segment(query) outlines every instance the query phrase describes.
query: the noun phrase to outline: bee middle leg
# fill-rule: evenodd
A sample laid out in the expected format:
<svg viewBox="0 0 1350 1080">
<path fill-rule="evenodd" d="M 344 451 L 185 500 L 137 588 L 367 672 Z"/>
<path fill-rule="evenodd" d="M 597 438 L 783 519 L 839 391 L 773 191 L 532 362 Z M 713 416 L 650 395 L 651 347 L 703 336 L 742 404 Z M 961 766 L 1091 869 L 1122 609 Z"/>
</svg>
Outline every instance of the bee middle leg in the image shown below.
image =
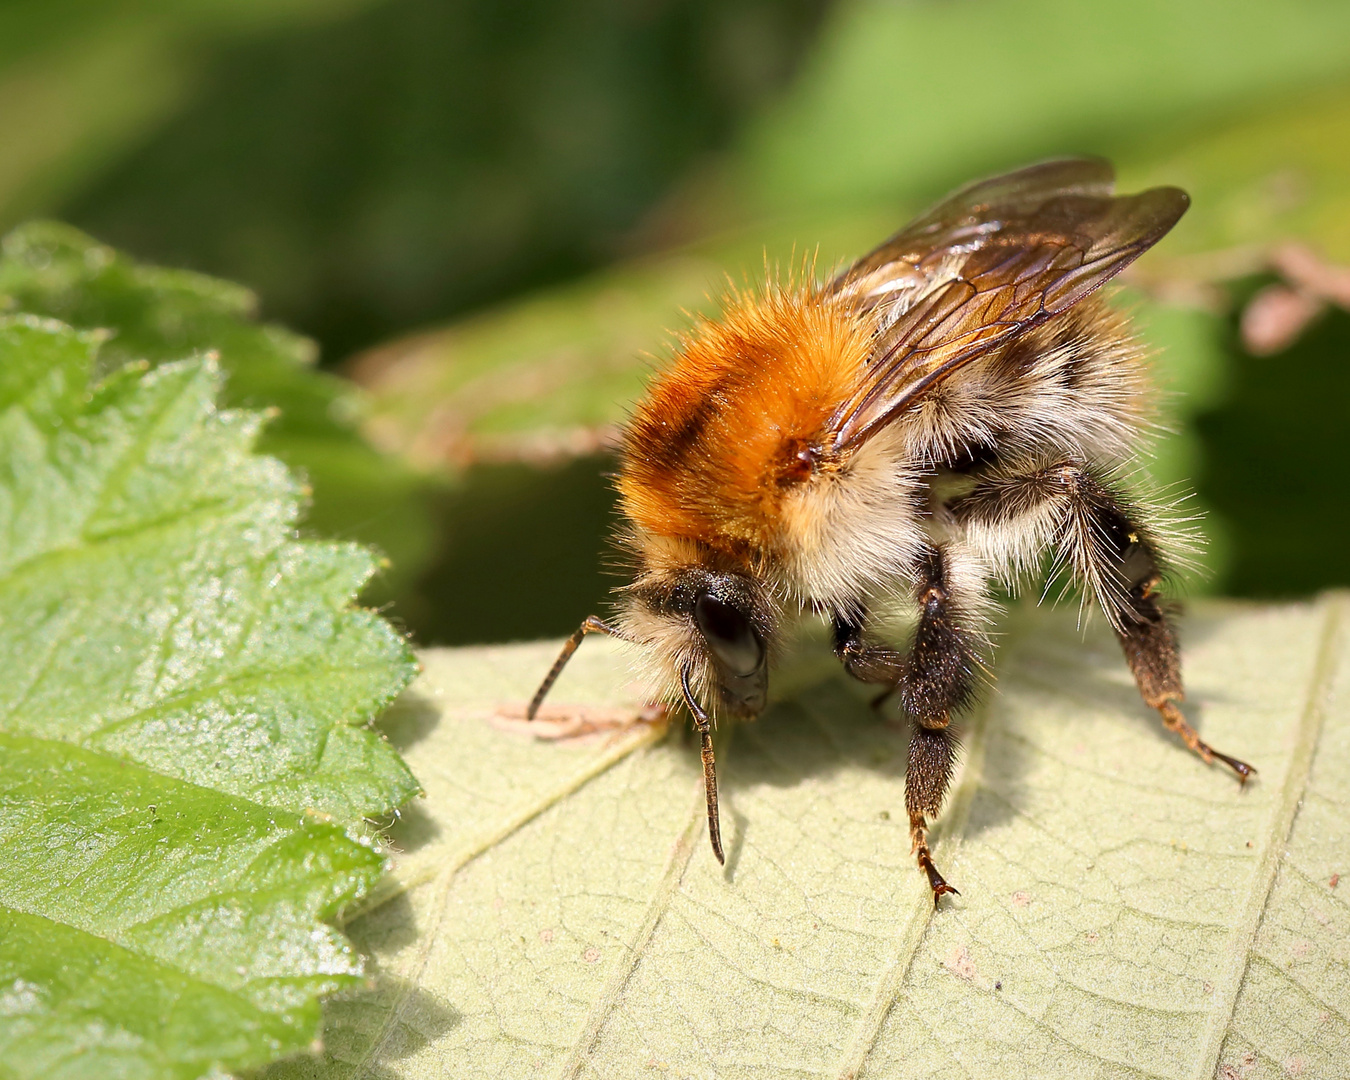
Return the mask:
<svg viewBox="0 0 1350 1080">
<path fill-rule="evenodd" d="M 913 724 L 906 777 L 906 805 L 909 816 L 913 850 L 933 892 L 935 907 L 943 893 L 957 893 L 934 866 L 927 841 L 928 820 L 939 813 L 953 774 L 959 741 L 950 721 L 974 702 L 982 667 L 981 654 L 985 645 L 982 611 L 987 579 L 983 568 L 957 543 L 926 547 L 916 566 L 915 598 L 921 613 L 896 687 L 903 707 Z"/>
<path fill-rule="evenodd" d="M 915 570 L 915 596 L 921 614 L 907 655 L 863 641 L 863 620 L 835 619 L 835 649 L 847 671 L 861 681 L 887 684 L 889 693 L 897 693 L 912 726 L 906 775 L 906 799 L 913 853 L 931 888 L 936 906 L 942 894 L 957 893 L 936 868 L 928 842 L 928 822 L 939 814 L 954 771 L 959 738 L 950 725 L 952 717 L 974 701 L 984 637 L 979 613 L 984 579 L 977 567 L 966 571 L 960 563 L 961 555 L 949 547 L 926 547 Z"/>
<path fill-rule="evenodd" d="M 941 807 L 954 769 L 959 740 L 956 732 L 949 728 L 932 729 L 916 725 L 911 733 L 906 776 L 906 806 L 909 817 L 912 852 L 927 878 L 936 908 L 941 896 L 946 893 L 959 894 L 958 890 L 947 882 L 934 864 L 927 839 L 928 817 L 936 817 Z"/>
</svg>

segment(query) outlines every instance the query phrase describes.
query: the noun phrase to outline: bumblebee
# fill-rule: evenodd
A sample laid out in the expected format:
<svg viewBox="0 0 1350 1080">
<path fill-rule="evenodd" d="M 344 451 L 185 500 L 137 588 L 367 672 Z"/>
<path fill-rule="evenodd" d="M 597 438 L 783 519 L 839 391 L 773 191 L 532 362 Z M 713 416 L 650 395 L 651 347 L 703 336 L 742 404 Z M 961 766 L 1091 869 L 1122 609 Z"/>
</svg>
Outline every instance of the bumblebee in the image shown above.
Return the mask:
<svg viewBox="0 0 1350 1080">
<path fill-rule="evenodd" d="M 950 784 L 958 744 L 952 721 L 972 706 L 987 678 L 995 582 L 1010 590 L 1045 572 L 1064 571 L 1113 628 L 1144 700 L 1201 759 L 1223 762 L 1245 782 L 1253 767 L 1206 744 L 1186 721 L 1173 615 L 1159 588 L 1176 561 L 1177 535 L 1158 506 L 1126 495 L 1118 480 L 1146 446 L 1154 391 L 1126 314 L 1108 304 L 1098 289 L 1166 234 L 1189 206 L 1188 195 L 1173 186 L 1114 196 L 1112 168 L 1100 159 L 1046 162 L 963 187 L 828 282 L 772 282 L 757 294 L 732 294 L 719 318 L 701 320 L 679 340 L 674 362 L 655 379 L 626 426 L 617 481 L 624 522 L 619 540 L 636 568 L 610 622 L 591 615 L 573 634 L 527 709 L 532 719 L 565 663 L 588 633 L 611 634 L 637 644 L 660 694 L 686 706 L 700 735 L 711 845 L 722 862 L 712 730 L 719 713 L 751 718 L 767 707 L 769 675 L 789 623 L 813 612 L 831 621 L 835 653 L 849 675 L 895 696 L 911 725 L 905 795 L 914 855 L 937 901 L 953 889 L 934 865 L 926 835 Z M 868 617 L 899 597 L 918 611 L 911 639 L 903 650 L 873 638 Z"/>
</svg>

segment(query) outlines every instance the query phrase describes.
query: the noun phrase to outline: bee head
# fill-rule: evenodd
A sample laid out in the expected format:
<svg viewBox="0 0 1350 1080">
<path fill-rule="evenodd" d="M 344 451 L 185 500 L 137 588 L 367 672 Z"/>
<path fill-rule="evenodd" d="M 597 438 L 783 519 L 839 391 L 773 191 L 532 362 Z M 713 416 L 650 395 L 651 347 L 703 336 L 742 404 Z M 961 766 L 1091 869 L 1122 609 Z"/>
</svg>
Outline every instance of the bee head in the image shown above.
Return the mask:
<svg viewBox="0 0 1350 1080">
<path fill-rule="evenodd" d="M 627 590 L 620 620 L 628 636 L 649 646 L 649 662 L 671 698 L 683 698 L 697 717 L 699 709 L 742 717 L 754 717 L 767 706 L 769 660 L 776 613 L 761 582 L 749 571 L 710 567 L 701 560 L 657 567 L 648 565 Z"/>
</svg>

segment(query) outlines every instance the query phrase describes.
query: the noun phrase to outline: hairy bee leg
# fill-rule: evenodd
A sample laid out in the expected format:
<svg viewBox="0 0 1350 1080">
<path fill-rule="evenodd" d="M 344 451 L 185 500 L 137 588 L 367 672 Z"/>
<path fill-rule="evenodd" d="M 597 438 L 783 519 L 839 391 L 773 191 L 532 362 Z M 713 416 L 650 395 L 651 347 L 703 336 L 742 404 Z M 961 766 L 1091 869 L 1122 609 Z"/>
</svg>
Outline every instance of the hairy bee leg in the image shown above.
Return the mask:
<svg viewBox="0 0 1350 1080">
<path fill-rule="evenodd" d="M 836 615 L 833 622 L 834 650 L 846 672 L 862 683 L 883 685 L 884 689 L 870 699 L 868 706 L 879 713 L 882 707 L 895 693 L 904 661 L 903 655 L 885 646 L 867 644 L 864 639 L 865 616 L 844 617 Z"/>
<path fill-rule="evenodd" d="M 1187 723 L 1178 705 L 1184 698 L 1177 642 L 1170 615 L 1155 592 L 1161 580 L 1162 557 L 1148 524 L 1089 463 L 1066 459 L 1018 474 L 987 476 L 950 508 L 969 540 L 986 549 L 993 562 L 1000 561 L 999 547 L 1057 545 L 1059 556 L 1072 566 L 1076 580 L 1097 600 L 1116 634 L 1145 703 L 1159 712 L 1164 724 L 1206 762 L 1223 761 L 1243 783 L 1257 770 L 1245 762 L 1213 749 Z"/>
<path fill-rule="evenodd" d="M 847 617 L 836 615 L 833 621 L 834 651 L 848 674 L 862 683 L 886 685 L 887 689 L 872 703 L 877 706 L 892 693 L 903 669 L 904 659 L 900 653 L 888 647 L 868 644 L 864 641 L 865 615 Z"/>
<path fill-rule="evenodd" d="M 925 547 L 916 566 L 915 599 L 921 610 L 910 647 L 901 666 L 896 686 L 905 713 L 919 726 L 934 729 L 945 728 L 953 716 L 974 702 L 981 667 L 981 654 L 984 644 L 982 608 L 986 583 L 983 571 L 973 567 L 962 568 L 967 553 L 954 551 L 955 545 Z"/>
<path fill-rule="evenodd" d="M 1153 576 L 1131 589 L 1127 606 L 1128 616 L 1117 634 L 1140 693 L 1146 703 L 1158 711 L 1166 728 L 1180 736 L 1187 746 L 1210 765 L 1217 759 L 1229 767 L 1243 785 L 1256 771 L 1254 766 L 1216 750 L 1203 741 L 1185 719 L 1179 705 L 1184 698 L 1175 633 L 1167 613 L 1153 593 L 1157 580 L 1156 568 Z"/>
<path fill-rule="evenodd" d="M 1065 471 L 1066 483 L 1078 505 L 1071 507 L 1071 517 L 1082 524 L 1066 531 L 1066 540 L 1077 548 L 1070 554 L 1086 582 L 1096 582 L 1096 595 L 1115 631 L 1142 698 L 1161 715 L 1165 728 L 1178 734 L 1188 747 L 1210 765 L 1217 759 L 1230 767 L 1243 785 L 1256 771 L 1251 765 L 1210 748 L 1187 722 L 1179 706 L 1185 695 L 1180 670 L 1179 649 L 1172 620 L 1157 591 L 1162 579 L 1160 554 L 1145 525 L 1089 466 Z"/>
<path fill-rule="evenodd" d="M 619 637 L 624 636 L 618 629 L 606 623 L 597 616 L 591 615 L 586 618 L 578 629 L 567 639 L 560 653 L 531 700 L 526 713 L 526 720 L 534 720 L 541 705 L 568 662 L 586 636 L 595 633 Z"/>
<path fill-rule="evenodd" d="M 714 754 L 711 736 L 711 720 L 694 695 L 690 683 L 690 670 L 687 664 L 681 671 L 681 687 L 684 698 L 700 736 L 706 807 L 710 842 L 715 856 L 721 865 L 726 865 L 720 834 L 720 821 L 717 780 Z"/>
<path fill-rule="evenodd" d="M 932 730 L 916 725 L 911 736 L 906 777 L 906 807 L 909 815 L 912 851 L 932 890 L 935 908 L 942 894 L 958 892 L 942 876 L 934 864 L 927 841 L 927 815 L 935 817 L 940 811 L 954 764 L 955 733 L 947 727 Z M 871 701 L 872 708 L 876 708 L 897 692 L 907 661 L 902 655 L 886 647 L 866 644 L 863 639 L 864 619 L 856 617 L 849 619 L 836 616 L 834 623 L 835 651 L 848 674 L 862 682 L 886 684 L 886 688 Z"/>
<path fill-rule="evenodd" d="M 960 894 L 942 876 L 934 864 L 927 840 L 927 817 L 935 817 L 940 810 L 954 768 L 957 736 L 950 728 L 932 729 L 915 726 L 911 734 L 906 779 L 906 807 L 909 816 L 912 852 L 928 881 L 936 908 L 942 895 L 947 893 Z"/>
<path fill-rule="evenodd" d="M 959 737 L 949 726 L 953 714 L 965 709 L 974 699 L 984 638 L 980 613 L 984 593 L 969 595 L 985 588 L 982 570 L 957 564 L 970 553 L 947 546 L 926 548 L 915 570 L 920 617 L 908 655 L 864 642 L 865 618 L 836 616 L 834 623 L 835 651 L 849 675 L 866 683 L 881 683 L 888 688 L 871 703 L 875 707 L 897 692 L 912 724 L 906 779 L 906 807 L 910 821 L 912 851 L 933 892 L 935 907 L 943 894 L 959 892 L 946 881 L 935 866 L 927 840 L 928 819 L 939 815 L 954 769 Z"/>
<path fill-rule="evenodd" d="M 912 844 L 911 852 L 916 858 L 919 866 L 926 876 L 933 895 L 934 909 L 940 906 L 940 896 L 947 894 L 960 895 L 959 891 L 945 880 L 932 861 L 931 853 L 927 841 L 927 823 L 923 814 L 910 814 L 910 829 Z"/>
<path fill-rule="evenodd" d="M 943 894 L 957 892 L 935 868 L 927 841 L 927 820 L 939 814 L 954 771 L 959 738 L 950 725 L 952 716 L 968 707 L 975 698 L 984 641 L 980 611 L 986 579 L 979 568 L 960 565 L 970 554 L 953 544 L 926 548 L 916 568 L 916 598 L 921 610 L 911 646 L 895 685 L 903 707 L 912 722 L 906 778 L 906 806 L 910 819 L 913 852 L 933 891 L 935 907 Z"/>
</svg>

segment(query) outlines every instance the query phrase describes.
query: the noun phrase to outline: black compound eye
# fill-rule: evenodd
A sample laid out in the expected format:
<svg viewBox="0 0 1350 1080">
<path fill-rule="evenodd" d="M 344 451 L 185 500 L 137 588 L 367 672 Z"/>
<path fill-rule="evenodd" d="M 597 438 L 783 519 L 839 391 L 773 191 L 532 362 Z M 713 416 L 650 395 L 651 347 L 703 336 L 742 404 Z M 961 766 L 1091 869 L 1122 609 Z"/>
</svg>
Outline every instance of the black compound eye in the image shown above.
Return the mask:
<svg viewBox="0 0 1350 1080">
<path fill-rule="evenodd" d="M 718 600 L 705 592 L 697 597 L 694 609 L 695 620 L 713 653 L 733 675 L 747 676 L 759 670 L 764 658 L 764 646 L 758 635 L 743 614 L 735 608 Z"/>
</svg>

